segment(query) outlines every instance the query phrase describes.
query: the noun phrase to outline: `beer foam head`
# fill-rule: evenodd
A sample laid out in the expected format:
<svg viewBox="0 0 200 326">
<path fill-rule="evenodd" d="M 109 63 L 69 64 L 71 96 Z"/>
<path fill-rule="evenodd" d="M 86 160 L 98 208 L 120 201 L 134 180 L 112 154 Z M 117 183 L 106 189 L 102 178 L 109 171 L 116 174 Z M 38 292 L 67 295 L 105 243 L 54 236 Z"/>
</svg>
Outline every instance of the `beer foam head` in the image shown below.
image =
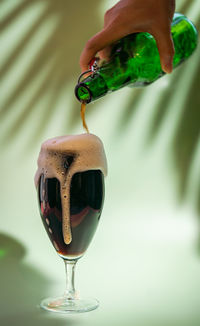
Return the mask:
<svg viewBox="0 0 200 326">
<path fill-rule="evenodd" d="M 38 160 L 38 168 L 35 177 L 35 184 L 37 188 L 41 174 L 43 174 L 45 179 L 48 178 L 57 178 L 60 182 L 62 208 L 63 230 L 64 242 L 68 245 L 71 241 L 70 216 L 70 202 L 69 198 L 71 179 L 75 173 L 91 170 L 101 170 L 105 177 L 107 174 L 107 163 L 103 145 L 100 139 L 95 135 L 86 133 L 86 134 L 61 136 L 47 140 L 42 144 Z"/>
<path fill-rule="evenodd" d="M 73 161 L 72 165 L 69 169 L 68 173 L 73 174 L 77 172 L 82 172 L 84 171 L 97 169 L 101 170 L 105 177 L 107 174 L 107 163 L 104 149 L 103 144 L 100 139 L 96 136 L 92 134 L 82 134 L 78 135 L 69 135 L 57 137 L 50 139 L 46 141 L 42 144 L 41 149 L 38 160 L 38 169 L 35 176 L 35 182 L 37 186 L 39 178 L 43 172 L 44 176 L 62 178 L 64 170 L 63 161 L 65 161 L 65 157 L 69 156 L 73 156 Z"/>
</svg>

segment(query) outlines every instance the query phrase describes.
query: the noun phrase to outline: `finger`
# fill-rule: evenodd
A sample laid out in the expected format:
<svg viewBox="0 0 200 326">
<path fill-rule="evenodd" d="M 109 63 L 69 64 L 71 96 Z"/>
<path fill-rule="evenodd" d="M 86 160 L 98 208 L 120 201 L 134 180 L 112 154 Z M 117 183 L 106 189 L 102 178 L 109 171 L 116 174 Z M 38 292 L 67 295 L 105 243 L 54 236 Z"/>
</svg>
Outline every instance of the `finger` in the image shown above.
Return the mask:
<svg viewBox="0 0 200 326">
<path fill-rule="evenodd" d="M 100 51 L 98 52 L 98 56 L 100 59 L 101 60 L 105 61 L 104 60 L 108 62 L 109 60 L 112 47 L 110 44 L 109 46 L 107 46 Z"/>
<path fill-rule="evenodd" d="M 100 51 L 111 44 L 119 39 L 124 36 L 122 31 L 118 30 L 116 30 L 113 28 L 109 28 L 107 27 L 92 37 L 86 44 L 86 45 L 83 50 L 80 57 L 80 65 L 82 72 L 83 72 L 88 69 L 88 66 L 93 57 L 95 57 L 96 53 Z"/>
<path fill-rule="evenodd" d="M 173 67 L 174 46 L 171 34 L 171 30 L 169 26 L 168 28 L 162 29 L 157 29 L 152 33 L 156 40 L 157 45 L 160 57 L 161 65 L 163 71 L 167 73 L 171 73 L 173 68 Z"/>
</svg>

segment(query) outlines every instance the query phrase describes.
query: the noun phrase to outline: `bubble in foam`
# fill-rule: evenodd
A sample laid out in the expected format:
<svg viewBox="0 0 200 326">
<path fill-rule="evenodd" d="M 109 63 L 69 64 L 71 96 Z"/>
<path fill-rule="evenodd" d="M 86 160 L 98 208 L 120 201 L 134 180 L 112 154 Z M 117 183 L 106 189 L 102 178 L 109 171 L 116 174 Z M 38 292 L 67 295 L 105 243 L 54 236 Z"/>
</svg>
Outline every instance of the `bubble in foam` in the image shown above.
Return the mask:
<svg viewBox="0 0 200 326">
<path fill-rule="evenodd" d="M 38 169 L 35 176 L 35 183 L 37 188 L 41 174 L 44 174 L 44 178 L 56 178 L 60 181 L 62 212 L 62 223 L 64 243 L 69 244 L 72 240 L 70 218 L 70 187 L 72 178 L 75 173 L 82 172 L 89 170 L 101 170 L 104 175 L 107 176 L 107 164 L 103 144 L 99 138 L 92 134 L 83 134 L 79 135 L 72 135 L 62 136 L 47 140 L 42 144 L 38 160 Z M 65 171 L 62 170 L 64 166 Z"/>
</svg>

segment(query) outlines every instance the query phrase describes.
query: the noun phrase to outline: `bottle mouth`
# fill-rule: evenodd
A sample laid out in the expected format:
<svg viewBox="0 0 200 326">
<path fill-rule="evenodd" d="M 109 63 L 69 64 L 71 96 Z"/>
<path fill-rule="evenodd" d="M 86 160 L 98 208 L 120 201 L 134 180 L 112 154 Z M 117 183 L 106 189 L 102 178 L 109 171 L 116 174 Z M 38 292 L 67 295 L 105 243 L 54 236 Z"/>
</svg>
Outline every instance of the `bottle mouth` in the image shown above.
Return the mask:
<svg viewBox="0 0 200 326">
<path fill-rule="evenodd" d="M 82 83 L 78 83 L 80 84 L 76 85 L 75 90 L 75 95 L 80 102 L 89 103 L 90 103 L 92 99 L 92 95 L 90 89 L 85 85 L 87 84 Z"/>
</svg>

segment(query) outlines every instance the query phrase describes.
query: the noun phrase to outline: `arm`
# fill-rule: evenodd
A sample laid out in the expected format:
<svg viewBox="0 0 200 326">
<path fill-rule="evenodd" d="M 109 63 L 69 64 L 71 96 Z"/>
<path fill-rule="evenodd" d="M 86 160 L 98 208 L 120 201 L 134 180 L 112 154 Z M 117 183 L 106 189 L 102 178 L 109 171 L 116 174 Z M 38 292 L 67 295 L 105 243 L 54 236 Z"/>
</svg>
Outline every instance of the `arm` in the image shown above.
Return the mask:
<svg viewBox="0 0 200 326">
<path fill-rule="evenodd" d="M 171 35 L 171 23 L 175 8 L 175 0 L 120 0 L 119 2 L 105 13 L 104 20 L 104 26 L 101 31 L 88 40 L 81 54 L 80 61 L 81 70 L 84 71 L 88 69 L 88 64 L 98 51 L 100 58 L 109 58 L 110 47 L 112 43 L 129 34 L 140 32 L 147 32 L 153 35 L 156 40 L 160 56 L 162 70 L 169 74 L 172 70 L 172 65 L 174 50 L 173 41 Z"/>
</svg>

